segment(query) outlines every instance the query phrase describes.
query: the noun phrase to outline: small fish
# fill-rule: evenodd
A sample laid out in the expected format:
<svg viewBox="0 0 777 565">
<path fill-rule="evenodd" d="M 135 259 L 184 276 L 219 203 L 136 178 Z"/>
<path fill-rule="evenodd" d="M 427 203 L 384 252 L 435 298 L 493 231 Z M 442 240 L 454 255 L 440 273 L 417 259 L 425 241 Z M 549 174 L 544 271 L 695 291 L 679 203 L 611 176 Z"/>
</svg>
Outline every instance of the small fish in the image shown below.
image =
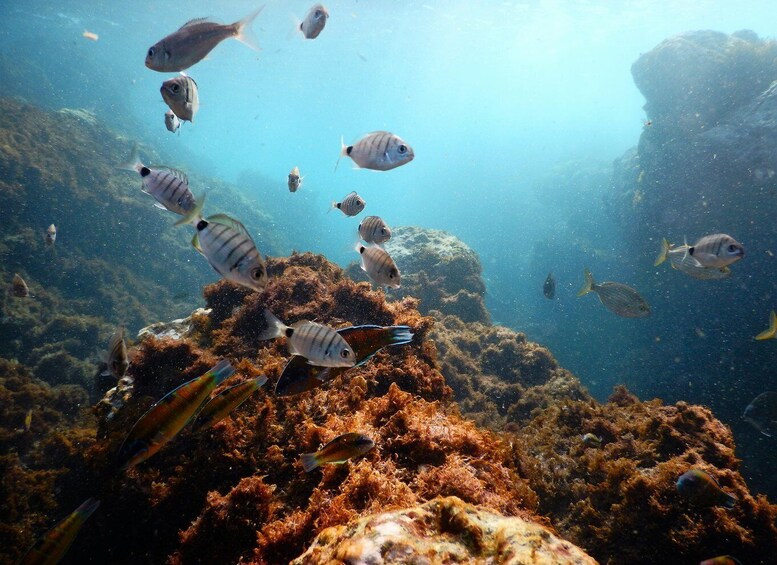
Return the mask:
<svg viewBox="0 0 777 565">
<path fill-rule="evenodd" d="M 763 331 L 753 338 L 757 340 L 761 340 L 774 339 L 777 335 L 777 315 L 773 309 L 770 313 L 769 322 L 769 328 Z"/>
<path fill-rule="evenodd" d="M 26 431 L 30 431 L 31 427 L 33 411 L 32 409 L 29 409 L 27 413 L 26 414 L 24 423 Z"/>
<path fill-rule="evenodd" d="M 87 30 L 85 30 L 81 36 L 85 38 L 94 41 L 98 41 L 100 37 L 96 34 Z"/>
<path fill-rule="evenodd" d="M 93 514 L 100 504 L 99 500 L 90 497 L 74 511 L 45 534 L 27 553 L 23 558 L 19 565 L 55 565 L 63 558 L 72 544 L 86 520 Z"/>
<path fill-rule="evenodd" d="M 57 230 L 55 225 L 51 224 L 47 229 L 45 235 L 45 243 L 50 246 L 54 244 L 56 240 L 57 234 Z"/>
<path fill-rule="evenodd" d="M 333 201 L 330 207 L 330 211 L 336 208 L 342 211 L 347 216 L 355 216 L 362 212 L 366 204 L 366 203 L 355 191 L 352 191 L 340 202 Z"/>
<path fill-rule="evenodd" d="M 731 264 L 743 258 L 745 253 L 743 246 L 733 238 L 726 234 L 714 234 L 700 238 L 694 246 L 689 246 L 687 250 L 688 254 L 692 257 L 701 265 L 705 267 L 723 267 Z"/>
<path fill-rule="evenodd" d="M 314 453 L 305 453 L 300 456 L 300 460 L 306 473 L 309 472 L 323 464 L 329 463 L 338 464 L 344 463 L 350 459 L 363 454 L 371 450 L 375 445 L 373 440 L 364 434 L 356 433 L 346 433 L 335 438 L 318 451 Z"/>
<path fill-rule="evenodd" d="M 324 325 L 304 320 L 296 322 L 291 326 L 287 326 L 272 314 L 269 310 L 265 310 L 266 328 L 257 339 L 262 340 L 272 339 L 285 335 L 289 352 L 293 355 L 299 355 L 306 358 L 311 365 L 330 367 L 353 367 L 356 361 L 354 351 L 343 338 L 333 329 Z"/>
<path fill-rule="evenodd" d="M 377 245 L 381 245 L 390 239 L 392 234 L 388 225 L 379 216 L 368 216 L 362 220 L 358 227 L 358 233 L 362 240 L 368 243 L 373 243 Z"/>
<path fill-rule="evenodd" d="M 750 423 L 765 436 L 770 437 L 777 435 L 777 392 L 767 391 L 757 396 L 745 409 L 742 418 Z"/>
<path fill-rule="evenodd" d="M 555 297 L 556 283 L 555 279 L 550 271 L 544 283 L 543 288 L 543 293 L 546 298 L 551 300 Z"/>
<path fill-rule="evenodd" d="M 223 214 L 218 214 L 205 219 L 201 219 L 196 225 L 197 232 L 192 239 L 192 244 L 208 261 L 216 272 L 228 280 L 260 292 L 264 289 L 267 283 L 267 274 L 265 264 L 251 237 L 242 223 Z"/>
<path fill-rule="evenodd" d="M 142 180 L 141 190 L 155 199 L 157 208 L 169 211 L 184 217 L 175 225 L 198 222 L 204 198 L 196 199 L 190 189 L 187 175 L 179 170 L 167 167 L 150 167 L 143 164 L 140 159 L 138 145 L 134 144 L 130 158 L 124 164 L 118 165 L 120 169 L 137 171 L 140 175 Z"/>
<path fill-rule="evenodd" d="M 580 297 L 592 291 L 597 293 L 602 304 L 610 311 L 622 317 L 637 318 L 649 316 L 651 312 L 650 307 L 635 289 L 624 284 L 613 282 L 596 283 L 587 267 L 584 271 L 585 283 L 576 296 Z"/>
<path fill-rule="evenodd" d="M 601 436 L 597 436 L 589 432 L 582 436 L 581 437 L 582 441 L 587 447 L 596 448 L 600 447 L 602 443 L 603 439 Z"/>
<path fill-rule="evenodd" d="M 107 367 L 100 375 L 105 376 L 111 375 L 118 380 L 124 377 L 128 369 L 130 363 L 125 340 L 124 328 L 120 327 L 112 336 L 109 342 L 107 355 L 105 361 Z"/>
<path fill-rule="evenodd" d="M 127 469 L 151 457 L 176 436 L 197 412 L 217 386 L 234 373 L 234 369 L 227 360 L 222 360 L 203 375 L 186 382 L 167 394 L 150 408 L 135 424 L 124 441 L 119 451 L 118 460 L 122 469 Z"/>
<path fill-rule="evenodd" d="M 380 247 L 376 246 L 365 246 L 357 243 L 355 249 L 360 253 L 361 259 L 361 268 L 376 285 L 381 286 L 387 286 L 393 288 L 400 288 L 401 280 L 400 272 L 390 255 Z"/>
<path fill-rule="evenodd" d="M 224 25 L 212 22 L 204 18 L 190 20 L 179 29 L 161 40 L 148 49 L 145 60 L 146 68 L 160 72 L 177 72 L 185 70 L 203 59 L 222 41 L 229 38 L 234 38 L 253 49 L 258 50 L 256 39 L 250 27 L 254 20 L 262 10 L 264 5 L 241 20 L 229 25 Z"/>
<path fill-rule="evenodd" d="M 181 125 L 181 123 L 179 119 L 172 110 L 168 110 L 165 114 L 164 120 L 166 129 L 171 132 L 174 133 L 178 131 Z"/>
<path fill-rule="evenodd" d="M 315 4 L 310 9 L 304 19 L 299 25 L 299 29 L 306 39 L 313 39 L 317 38 L 326 25 L 326 22 L 329 16 L 327 9 L 321 4 Z"/>
<path fill-rule="evenodd" d="M 398 345 L 410 343 L 414 337 L 408 326 L 390 326 L 384 327 L 372 325 L 346 327 L 337 331 L 354 351 L 356 358 L 355 367 L 363 365 L 380 350 L 391 345 Z M 308 364 L 306 358 L 299 356 L 293 356 L 284 369 L 276 384 L 274 395 L 279 396 L 288 396 L 312 390 L 344 373 L 348 368 L 321 368 Z"/>
<path fill-rule="evenodd" d="M 30 295 L 29 287 L 21 276 L 15 273 L 10 286 L 10 291 L 13 297 L 24 298 L 31 296 Z"/>
<path fill-rule="evenodd" d="M 289 191 L 293 193 L 297 191 L 301 186 L 302 181 L 304 177 L 301 178 L 299 168 L 295 166 L 289 174 L 288 177 L 288 185 Z"/>
<path fill-rule="evenodd" d="M 701 561 L 699 565 L 743 565 L 740 561 L 734 557 L 729 555 L 723 555 Z"/>
<path fill-rule="evenodd" d="M 694 504 L 701 506 L 712 506 L 721 505 L 727 508 L 733 508 L 737 501 L 737 498 L 730 494 L 723 491 L 719 484 L 707 473 L 701 470 L 695 469 L 691 469 L 682 475 L 677 481 L 676 486 L 678 492 Z"/>
<path fill-rule="evenodd" d="M 267 376 L 261 376 L 225 389 L 215 396 L 208 400 L 199 413 L 193 425 L 193 431 L 198 432 L 208 429 L 223 419 L 244 402 L 257 390 L 267 382 Z"/>
<path fill-rule="evenodd" d="M 687 275 L 700 280 L 718 280 L 728 278 L 732 273 L 731 269 L 727 266 L 721 267 L 706 267 L 702 265 L 688 253 L 688 245 L 676 246 L 672 245 L 664 238 L 662 241 L 662 249 L 653 266 L 658 266 L 668 259 L 673 269 L 677 270 Z"/>
<path fill-rule="evenodd" d="M 163 82 L 160 91 L 163 99 L 172 111 L 180 120 L 193 122 L 195 115 L 199 108 L 199 101 L 198 88 L 196 82 L 189 76 L 182 75 Z"/>
<path fill-rule="evenodd" d="M 378 131 L 368 134 L 353 145 L 347 147 L 341 139 L 341 156 L 349 156 L 359 168 L 383 171 L 390 170 L 410 162 L 414 159 L 414 150 L 400 138 L 392 133 L 383 131 Z"/>
</svg>

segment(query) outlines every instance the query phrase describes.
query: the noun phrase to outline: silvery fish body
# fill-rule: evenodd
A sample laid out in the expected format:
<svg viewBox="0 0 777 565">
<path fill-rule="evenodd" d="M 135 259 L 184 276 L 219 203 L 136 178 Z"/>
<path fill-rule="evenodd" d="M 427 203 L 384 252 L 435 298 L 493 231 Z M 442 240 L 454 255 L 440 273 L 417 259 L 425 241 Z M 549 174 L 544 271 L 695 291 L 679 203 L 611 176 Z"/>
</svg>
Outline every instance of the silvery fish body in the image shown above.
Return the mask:
<svg viewBox="0 0 777 565">
<path fill-rule="evenodd" d="M 29 297 L 30 293 L 28 285 L 20 275 L 15 274 L 12 280 L 10 287 L 11 294 L 16 297 L 20 298 L 24 298 Z"/>
<path fill-rule="evenodd" d="M 613 282 L 606 282 L 599 284 L 595 283 L 589 269 L 585 269 L 585 283 L 582 289 L 578 292 L 578 296 L 582 296 L 590 292 L 596 292 L 602 303 L 607 309 L 616 314 L 623 317 L 634 318 L 639 318 L 649 316 L 651 312 L 649 304 L 639 294 L 635 289 L 624 284 Z"/>
<path fill-rule="evenodd" d="M 163 99 L 173 112 L 180 120 L 189 121 L 193 123 L 194 117 L 199 108 L 199 103 L 198 88 L 196 83 L 190 76 L 178 76 L 163 82 L 160 91 Z"/>
<path fill-rule="evenodd" d="M 696 244 L 688 247 L 688 254 L 704 267 L 723 267 L 733 263 L 741 259 L 745 255 L 744 247 L 732 237 L 726 234 L 713 234 L 701 238 Z"/>
<path fill-rule="evenodd" d="M 777 392 L 767 391 L 757 396 L 746 408 L 743 414 L 742 418 L 750 423 L 765 436 L 772 437 L 777 434 Z"/>
<path fill-rule="evenodd" d="M 289 174 L 288 177 L 288 187 L 290 192 L 296 192 L 300 188 L 302 180 L 300 173 L 299 168 L 295 166 Z"/>
<path fill-rule="evenodd" d="M 205 219 L 200 219 L 196 225 L 197 232 L 192 240 L 192 244 L 208 261 L 216 272 L 228 280 L 260 292 L 265 288 L 267 281 L 266 268 L 261 256 L 248 232 L 242 223 L 223 214 L 219 214 Z"/>
<path fill-rule="evenodd" d="M 47 245 L 52 245 L 55 243 L 57 235 L 57 230 L 55 225 L 51 224 L 46 231 L 45 237 L 45 241 Z"/>
<path fill-rule="evenodd" d="M 354 191 L 350 193 L 340 202 L 333 201 L 330 210 L 336 208 L 342 211 L 347 216 L 354 216 L 362 212 L 366 204 L 366 202 Z"/>
<path fill-rule="evenodd" d="M 106 358 L 107 369 L 102 374 L 107 376 L 109 374 L 118 380 L 124 377 L 128 369 L 130 363 L 124 333 L 123 327 L 114 333 L 109 342 L 108 351 Z"/>
<path fill-rule="evenodd" d="M 323 464 L 328 463 L 338 464 L 343 463 L 352 458 L 363 454 L 371 450 L 375 445 L 373 440 L 364 434 L 350 432 L 337 437 L 328 443 L 318 451 L 313 453 L 305 453 L 299 457 L 305 471 L 309 472 Z"/>
<path fill-rule="evenodd" d="M 676 246 L 669 243 L 665 237 L 662 241 L 662 248 L 660 253 L 653 266 L 657 266 L 668 259 L 672 268 L 699 280 L 717 280 L 727 278 L 731 275 L 731 271 L 727 266 L 719 267 L 706 267 L 700 263 L 689 254 L 689 245 Z"/>
<path fill-rule="evenodd" d="M 363 219 L 359 225 L 358 230 L 361 239 L 368 243 L 373 243 L 379 245 L 383 244 L 391 238 L 391 231 L 388 225 L 379 216 L 368 216 Z"/>
<path fill-rule="evenodd" d="M 228 25 L 224 25 L 209 21 L 205 18 L 195 19 L 188 22 L 175 32 L 167 36 L 149 48 L 146 55 L 145 64 L 149 69 L 161 72 L 178 72 L 186 69 L 205 58 L 221 41 L 230 38 L 234 38 L 244 43 L 253 49 L 257 48 L 255 39 L 250 29 L 250 25 L 263 8 L 263 6 L 238 22 Z"/>
<path fill-rule="evenodd" d="M 358 244 L 355 249 L 360 253 L 361 259 L 361 267 L 369 277 L 379 286 L 388 286 L 392 288 L 400 288 L 400 273 L 395 263 L 389 254 L 379 246 L 365 246 Z"/>
<path fill-rule="evenodd" d="M 327 9 L 321 4 L 315 4 L 310 9 L 306 15 L 304 20 L 299 24 L 299 28 L 306 39 L 313 39 L 317 38 L 326 25 L 326 22 L 329 16 Z"/>
<path fill-rule="evenodd" d="M 179 130 L 181 123 L 177 116 L 176 116 L 172 110 L 168 110 L 165 114 L 165 125 L 167 130 L 173 133 L 177 132 Z"/>
<path fill-rule="evenodd" d="M 342 145 L 341 156 L 349 156 L 358 167 L 368 169 L 384 171 L 390 170 L 410 162 L 414 157 L 414 150 L 400 138 L 389 132 L 379 131 L 368 134 L 353 145 L 349 146 Z"/>
</svg>

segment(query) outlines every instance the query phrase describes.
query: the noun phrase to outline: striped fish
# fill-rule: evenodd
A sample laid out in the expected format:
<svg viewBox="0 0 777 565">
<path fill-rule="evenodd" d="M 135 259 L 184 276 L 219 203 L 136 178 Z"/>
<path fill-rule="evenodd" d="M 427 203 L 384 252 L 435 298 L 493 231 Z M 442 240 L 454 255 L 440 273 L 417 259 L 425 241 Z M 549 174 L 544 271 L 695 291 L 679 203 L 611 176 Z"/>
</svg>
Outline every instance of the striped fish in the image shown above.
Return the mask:
<svg viewBox="0 0 777 565">
<path fill-rule="evenodd" d="M 218 214 L 205 219 L 200 219 L 196 225 L 197 232 L 192 239 L 192 244 L 209 262 L 216 272 L 228 280 L 260 292 L 265 288 L 267 281 L 267 276 L 265 264 L 251 237 L 242 223 L 223 214 Z"/>
<path fill-rule="evenodd" d="M 366 203 L 355 191 L 351 191 L 341 202 L 332 201 L 330 208 L 330 211 L 335 208 L 339 209 L 347 216 L 354 216 L 360 213 L 365 208 Z"/>
<path fill-rule="evenodd" d="M 303 177 L 300 176 L 299 168 L 295 166 L 289 174 L 288 177 L 288 187 L 290 192 L 294 193 L 300 188 Z"/>
<path fill-rule="evenodd" d="M 193 431 L 198 432 L 208 429 L 223 419 L 244 402 L 257 390 L 267 382 L 267 376 L 261 376 L 225 389 L 207 401 L 207 402 L 199 413 L 196 420 L 193 425 Z"/>
<path fill-rule="evenodd" d="M 361 259 L 361 267 L 371 279 L 379 286 L 388 286 L 392 288 L 400 288 L 400 273 L 396 265 L 390 255 L 380 247 L 376 246 L 365 246 L 358 243 L 355 248 L 360 253 Z"/>
<path fill-rule="evenodd" d="M 282 335 L 287 336 L 287 346 L 290 354 L 305 357 L 311 365 L 330 367 L 353 367 L 356 361 L 354 352 L 345 340 L 333 329 L 327 326 L 308 321 L 299 321 L 290 326 L 284 324 L 268 310 L 265 310 L 266 328 L 257 339 L 262 340 L 273 339 Z"/>
<path fill-rule="evenodd" d="M 119 450 L 118 458 L 122 469 L 131 467 L 151 457 L 176 436 L 198 411 L 216 387 L 235 372 L 227 360 L 222 360 L 205 374 L 181 385 L 167 394 L 150 408 L 134 425 Z"/>
<path fill-rule="evenodd" d="M 201 198 L 199 203 L 189 188 L 188 178 L 184 172 L 168 167 L 148 167 L 140 161 L 138 145 L 134 144 L 130 158 L 118 168 L 139 172 L 142 179 L 142 191 L 156 199 L 155 207 L 175 213 L 184 217 L 177 224 L 189 223 L 198 218 L 204 198 Z"/>
<path fill-rule="evenodd" d="M 125 340 L 124 328 L 120 327 L 112 336 L 109 342 L 107 354 L 105 360 L 107 367 L 101 374 L 103 376 L 111 375 L 118 380 L 124 377 L 128 369 L 130 363 Z"/>
<path fill-rule="evenodd" d="M 362 240 L 368 243 L 373 243 L 377 245 L 381 245 L 390 239 L 392 234 L 391 230 L 385 222 L 379 216 L 369 216 L 364 218 L 358 227 L 358 232 Z"/>
<path fill-rule="evenodd" d="M 19 565 L 56 565 L 66 554 L 86 520 L 95 512 L 100 505 L 100 501 L 94 498 L 89 498 L 74 511 L 45 534 L 25 555 Z"/>
<path fill-rule="evenodd" d="M 732 272 L 729 267 L 706 267 L 702 265 L 688 253 L 688 245 L 676 246 L 672 245 L 664 238 L 662 241 L 662 249 L 653 266 L 658 266 L 668 259 L 672 268 L 699 280 L 718 280 L 728 278 Z"/>
<path fill-rule="evenodd" d="M 347 433 L 337 437 L 328 443 L 318 451 L 314 453 L 306 453 L 299 456 L 305 472 L 309 472 L 323 464 L 329 463 L 334 464 L 340 464 L 369 451 L 375 446 L 374 441 L 366 435 L 358 433 Z"/>
<path fill-rule="evenodd" d="M 744 247 L 732 237 L 726 234 L 715 234 L 706 236 L 698 240 L 696 244 L 688 247 L 688 254 L 700 264 L 705 267 L 723 267 L 731 264 L 741 259 L 745 255 Z"/>
<path fill-rule="evenodd" d="M 182 75 L 163 82 L 160 90 L 163 100 L 180 120 L 193 122 L 195 115 L 199 108 L 199 101 L 198 88 L 196 82 L 190 76 Z"/>
<path fill-rule="evenodd" d="M 383 131 L 377 131 L 367 135 L 351 146 L 347 146 L 341 141 L 341 156 L 349 156 L 359 168 L 383 171 L 390 170 L 410 162 L 414 159 L 414 150 L 400 138 L 392 133 Z"/>
<path fill-rule="evenodd" d="M 592 291 L 597 293 L 602 303 L 607 309 L 620 316 L 631 318 L 636 318 L 649 316 L 651 312 L 648 304 L 639 294 L 635 289 L 624 284 L 612 282 L 606 282 L 599 284 L 595 283 L 591 273 L 587 268 L 584 272 L 585 279 L 585 283 L 576 296 L 582 296 Z"/>
<path fill-rule="evenodd" d="M 177 116 L 174 114 L 172 110 L 168 110 L 165 114 L 165 125 L 167 130 L 173 133 L 178 131 L 181 125 L 181 123 Z"/>
</svg>

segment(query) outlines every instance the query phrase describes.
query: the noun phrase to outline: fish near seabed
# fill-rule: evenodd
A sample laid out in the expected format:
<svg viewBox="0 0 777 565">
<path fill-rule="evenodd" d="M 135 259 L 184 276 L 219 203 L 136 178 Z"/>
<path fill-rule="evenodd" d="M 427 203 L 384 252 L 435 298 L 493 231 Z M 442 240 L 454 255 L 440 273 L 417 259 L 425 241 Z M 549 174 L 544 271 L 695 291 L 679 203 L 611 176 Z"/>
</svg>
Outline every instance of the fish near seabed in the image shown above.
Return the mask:
<svg viewBox="0 0 777 565">
<path fill-rule="evenodd" d="M 194 118 L 199 108 L 199 97 L 197 85 L 193 78 L 184 75 L 165 80 L 160 88 L 160 91 L 163 99 L 170 109 L 180 120 L 193 122 Z"/>
<path fill-rule="evenodd" d="M 347 433 L 337 437 L 328 443 L 318 451 L 313 453 L 305 453 L 300 456 L 300 460 L 306 473 L 309 472 L 322 465 L 327 463 L 336 464 L 344 463 L 350 459 L 363 454 L 371 450 L 375 445 L 373 440 L 364 434 L 356 433 Z"/>
<path fill-rule="evenodd" d="M 19 298 L 25 298 L 30 296 L 29 287 L 21 276 L 15 273 L 10 286 L 10 292 L 12 296 Z"/>
<path fill-rule="evenodd" d="M 546 298 L 551 300 L 555 297 L 556 283 L 555 279 L 552 274 L 550 271 L 543 285 L 543 293 Z"/>
<path fill-rule="evenodd" d="M 361 222 L 358 227 L 358 233 L 362 240 L 368 243 L 373 243 L 377 245 L 381 245 L 390 239 L 392 234 L 391 230 L 384 220 L 377 216 L 366 216 Z"/>
<path fill-rule="evenodd" d="M 677 481 L 676 486 L 678 492 L 692 503 L 699 506 L 715 506 L 719 505 L 730 509 L 734 507 L 738 499 L 730 494 L 723 491 L 719 484 L 707 472 L 697 469 L 691 469 L 683 474 Z"/>
<path fill-rule="evenodd" d="M 700 239 L 693 245 L 687 247 L 687 253 L 701 265 L 705 267 L 723 267 L 731 264 L 743 258 L 745 253 L 743 245 L 738 242 L 732 237 L 726 234 L 713 234 L 705 236 Z"/>
<path fill-rule="evenodd" d="M 585 283 L 576 296 L 580 297 L 593 291 L 597 293 L 602 304 L 610 311 L 620 316 L 630 318 L 639 318 L 649 316 L 651 312 L 649 305 L 635 289 L 624 284 L 613 282 L 604 282 L 600 284 L 595 283 L 590 271 L 586 268 L 584 271 Z"/>
<path fill-rule="evenodd" d="M 45 534 L 25 555 L 19 565 L 53 565 L 59 562 L 66 554 L 85 522 L 99 507 L 100 501 L 94 498 L 89 498 L 74 511 Z"/>
<path fill-rule="evenodd" d="M 51 224 L 47 229 L 45 235 L 45 243 L 50 246 L 54 245 L 57 235 L 57 230 L 55 225 Z"/>
<path fill-rule="evenodd" d="M 151 457 L 175 437 L 192 418 L 208 399 L 212 391 L 222 382 L 233 374 L 235 370 L 225 358 L 203 375 L 186 382 L 167 394 L 157 402 L 135 423 L 123 443 L 118 454 L 118 461 L 121 469 L 127 469 Z"/>
<path fill-rule="evenodd" d="M 341 153 L 338 162 L 342 156 L 349 156 L 359 168 L 383 171 L 390 170 L 410 162 L 414 159 L 414 150 L 400 138 L 392 133 L 384 131 L 377 131 L 367 135 L 353 145 L 346 146 L 341 138 Z"/>
<path fill-rule="evenodd" d="M 355 250 L 361 255 L 361 268 L 376 285 L 381 286 L 387 286 L 395 289 L 400 288 L 401 282 L 401 275 L 395 263 L 389 254 L 385 250 L 378 246 L 366 246 L 356 243 Z"/>
<path fill-rule="evenodd" d="M 758 334 L 754 339 L 757 340 L 761 340 L 774 339 L 777 335 L 777 314 L 773 309 L 770 313 L 769 322 L 769 327 L 765 330 Z"/>
<path fill-rule="evenodd" d="M 198 432 L 208 429 L 226 417 L 234 410 L 242 404 L 257 390 L 267 382 L 267 377 L 263 375 L 247 381 L 227 388 L 208 400 L 199 413 L 193 424 L 193 431 Z"/>
<path fill-rule="evenodd" d="M 124 377 L 129 367 L 130 363 L 126 345 L 124 328 L 120 327 L 112 336 L 109 342 L 107 354 L 105 360 L 107 367 L 101 374 L 103 376 L 111 375 L 118 380 Z"/>
<path fill-rule="evenodd" d="M 300 175 L 299 168 L 295 166 L 289 174 L 288 177 L 288 187 L 289 191 L 293 193 L 297 191 L 300 187 L 303 179 Z"/>
<path fill-rule="evenodd" d="M 329 211 L 336 208 L 343 212 L 343 214 L 350 217 L 357 215 L 363 211 L 366 203 L 355 191 L 351 191 L 341 202 L 332 201 Z"/>
<path fill-rule="evenodd" d="M 777 392 L 767 391 L 755 397 L 745 409 L 742 418 L 753 426 L 764 435 L 768 437 L 772 437 L 777 434 Z"/>
<path fill-rule="evenodd" d="M 299 23 L 299 29 L 306 39 L 316 39 L 325 27 L 329 14 L 326 8 L 321 4 L 314 4 L 309 10 L 303 21 Z"/>
<path fill-rule="evenodd" d="M 209 21 L 207 18 L 194 19 L 184 24 L 181 28 L 159 41 L 148 49 L 145 60 L 146 68 L 160 72 L 177 72 L 185 70 L 203 59 L 222 41 L 229 38 L 234 38 L 253 49 L 258 51 L 258 44 L 250 26 L 265 6 L 262 6 L 241 20 L 229 25 L 224 25 Z"/>
</svg>

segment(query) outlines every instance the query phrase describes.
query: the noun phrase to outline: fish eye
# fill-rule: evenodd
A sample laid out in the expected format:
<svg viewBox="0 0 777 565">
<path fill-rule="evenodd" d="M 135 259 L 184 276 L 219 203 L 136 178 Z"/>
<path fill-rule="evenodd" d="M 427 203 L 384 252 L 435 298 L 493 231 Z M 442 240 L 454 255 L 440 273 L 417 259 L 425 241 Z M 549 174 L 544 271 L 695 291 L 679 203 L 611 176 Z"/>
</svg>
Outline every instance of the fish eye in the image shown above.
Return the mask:
<svg viewBox="0 0 777 565">
<path fill-rule="evenodd" d="M 177 93 L 180 91 L 180 86 L 177 84 L 173 84 L 171 87 L 172 92 Z"/>
<path fill-rule="evenodd" d="M 321 17 L 322 15 L 322 14 L 321 10 L 316 10 L 315 12 L 315 16 L 317 19 Z"/>
<path fill-rule="evenodd" d="M 147 55 L 149 58 L 153 58 L 155 54 L 155 50 L 152 46 L 151 48 L 149 48 Z"/>
<path fill-rule="evenodd" d="M 262 279 L 263 275 L 262 269 L 257 267 L 251 270 L 250 275 L 252 279 L 257 280 Z"/>
<path fill-rule="evenodd" d="M 384 227 L 382 228 L 381 229 L 381 234 L 385 235 L 387 232 L 386 228 Z"/>
<path fill-rule="evenodd" d="M 736 245 L 732 244 L 731 243 L 728 247 L 729 252 L 733 252 L 736 251 L 737 248 Z"/>
<path fill-rule="evenodd" d="M 404 144 L 400 144 L 398 148 L 398 152 L 401 154 L 403 154 L 407 152 L 407 148 Z"/>
<path fill-rule="evenodd" d="M 340 357 L 346 358 L 350 357 L 350 351 L 347 349 L 342 349 L 340 355 L 342 356 Z"/>
</svg>

